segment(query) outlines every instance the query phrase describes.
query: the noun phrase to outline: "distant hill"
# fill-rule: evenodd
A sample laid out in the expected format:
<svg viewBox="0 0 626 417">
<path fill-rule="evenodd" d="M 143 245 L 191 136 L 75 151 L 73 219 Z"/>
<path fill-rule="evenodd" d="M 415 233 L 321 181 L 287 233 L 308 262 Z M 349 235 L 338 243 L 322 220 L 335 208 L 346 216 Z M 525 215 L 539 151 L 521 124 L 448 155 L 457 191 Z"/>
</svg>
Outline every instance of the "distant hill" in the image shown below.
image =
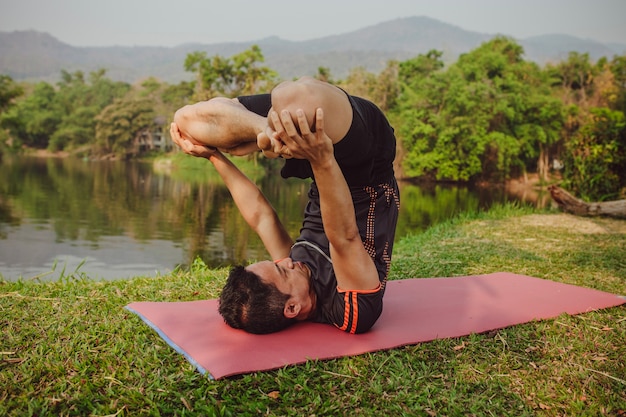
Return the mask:
<svg viewBox="0 0 626 417">
<path fill-rule="evenodd" d="M 621 55 L 626 53 L 626 44 L 623 45 L 615 44 L 608 45 L 588 39 L 582 39 L 568 35 L 556 34 L 550 34 L 524 39 L 520 43 L 524 48 L 526 56 L 530 59 L 541 64 L 548 62 L 556 62 L 566 59 L 570 51 L 575 51 L 581 53 L 588 53 L 591 59 L 596 60 L 602 57 L 612 58 L 615 55 Z"/>
<path fill-rule="evenodd" d="M 266 65 L 277 71 L 283 79 L 287 79 L 302 75 L 314 75 L 319 67 L 328 67 L 333 77 L 344 78 L 352 68 L 360 66 L 372 72 L 380 72 L 391 59 L 404 60 L 433 49 L 444 51 L 443 59 L 447 62 L 454 62 L 459 55 L 475 48 L 496 35 L 467 31 L 461 28 L 426 17 L 410 17 L 385 22 L 348 33 L 304 41 L 290 41 L 272 37 L 246 43 L 186 44 L 175 47 L 75 47 L 61 42 L 47 33 L 31 31 L 0 32 L 0 74 L 6 74 L 17 80 L 44 80 L 50 82 L 58 81 L 61 69 L 72 72 L 78 70 L 87 72 L 106 67 L 109 78 L 130 82 L 134 82 L 150 76 L 172 83 L 191 79 L 192 75 L 184 71 L 183 66 L 186 55 L 194 51 L 204 51 L 210 56 L 218 54 L 227 57 L 247 49 L 253 44 L 259 45 L 266 59 Z M 626 53 L 626 44 L 607 44 L 565 35 L 555 34 L 516 40 L 524 47 L 526 58 L 541 64 L 564 60 L 570 51 L 588 53 L 593 60 L 604 56 L 608 58 Z"/>
</svg>

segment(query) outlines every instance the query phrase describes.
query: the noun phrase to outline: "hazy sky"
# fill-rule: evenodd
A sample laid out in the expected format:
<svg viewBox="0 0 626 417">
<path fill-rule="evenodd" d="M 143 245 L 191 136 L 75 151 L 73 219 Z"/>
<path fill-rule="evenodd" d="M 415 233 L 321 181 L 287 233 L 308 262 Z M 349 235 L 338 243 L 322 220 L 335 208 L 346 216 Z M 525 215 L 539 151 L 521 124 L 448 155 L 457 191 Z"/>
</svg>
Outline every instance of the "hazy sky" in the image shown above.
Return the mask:
<svg viewBox="0 0 626 417">
<path fill-rule="evenodd" d="M 272 35 L 288 40 L 304 40 L 344 33 L 400 17 L 427 16 L 473 31 L 490 34 L 502 33 L 520 39 L 536 35 L 560 33 L 607 42 L 626 43 L 626 0 L 313 0 L 309 1 L 285 0 L 98 0 L 0 0 L 0 31 L 33 30 L 47 32 L 63 42 L 76 46 L 149 45 L 172 46 L 187 42 L 212 43 L 235 41 L 255 41 Z"/>
</svg>

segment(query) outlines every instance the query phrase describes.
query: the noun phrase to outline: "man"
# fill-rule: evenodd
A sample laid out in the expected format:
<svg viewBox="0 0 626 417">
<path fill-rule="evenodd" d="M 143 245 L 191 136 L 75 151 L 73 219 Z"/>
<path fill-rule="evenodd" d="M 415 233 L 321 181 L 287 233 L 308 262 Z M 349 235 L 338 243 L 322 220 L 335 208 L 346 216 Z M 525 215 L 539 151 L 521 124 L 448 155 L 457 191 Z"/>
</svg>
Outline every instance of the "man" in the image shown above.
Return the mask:
<svg viewBox="0 0 626 417">
<path fill-rule="evenodd" d="M 273 261 L 264 261 L 233 268 L 220 297 L 219 311 L 230 326 L 254 333 L 267 333 L 280 330 L 297 321 L 308 320 L 332 324 L 348 333 L 360 333 L 370 329 L 382 312 L 382 301 L 389 269 L 399 206 L 399 193 L 394 175 L 395 141 L 393 130 L 380 110 L 371 102 L 349 95 L 339 88 L 312 78 L 280 83 L 270 94 L 240 97 L 236 99 L 216 98 L 177 110 L 171 129 L 172 138 L 186 153 L 209 159 L 223 179 L 243 217 L 259 236 Z M 300 235 L 293 243 L 272 207 L 257 187 L 222 154 L 242 155 L 260 150 L 270 157 L 283 156 L 286 160 L 280 174 L 284 177 L 313 178 Z"/>
</svg>

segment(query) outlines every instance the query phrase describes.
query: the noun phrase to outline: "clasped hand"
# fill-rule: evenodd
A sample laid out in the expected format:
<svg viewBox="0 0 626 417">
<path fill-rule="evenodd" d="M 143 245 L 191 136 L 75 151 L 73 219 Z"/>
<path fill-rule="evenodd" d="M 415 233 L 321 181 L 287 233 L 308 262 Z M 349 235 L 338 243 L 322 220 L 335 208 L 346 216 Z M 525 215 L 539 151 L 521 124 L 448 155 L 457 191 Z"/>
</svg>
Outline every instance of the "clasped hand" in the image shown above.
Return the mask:
<svg viewBox="0 0 626 417">
<path fill-rule="evenodd" d="M 333 156 L 333 145 L 331 140 L 324 131 L 324 116 L 322 108 L 318 108 L 314 117 L 315 131 L 312 132 L 303 109 L 296 110 L 297 128 L 290 112 L 286 110 L 281 111 L 280 115 L 273 109 L 268 116 L 268 125 L 265 131 L 259 134 L 257 138 L 257 143 L 260 149 L 269 157 L 275 157 L 279 155 L 285 158 L 307 159 L 312 163 L 321 163 Z"/>
<path fill-rule="evenodd" d="M 202 145 L 198 143 L 182 137 L 181 133 L 176 123 L 171 123 L 170 129 L 170 133 L 172 141 L 182 149 L 186 153 L 190 155 L 198 157 L 202 157 L 208 159 L 213 155 L 220 153 L 216 148 L 208 146 Z"/>
</svg>

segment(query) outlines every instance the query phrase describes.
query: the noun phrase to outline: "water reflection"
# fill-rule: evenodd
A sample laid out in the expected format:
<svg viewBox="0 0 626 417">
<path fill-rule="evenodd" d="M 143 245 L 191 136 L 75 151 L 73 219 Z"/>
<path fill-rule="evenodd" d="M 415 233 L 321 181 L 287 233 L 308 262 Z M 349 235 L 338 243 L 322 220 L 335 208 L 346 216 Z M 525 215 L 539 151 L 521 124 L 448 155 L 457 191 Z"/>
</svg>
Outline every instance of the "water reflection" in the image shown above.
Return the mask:
<svg viewBox="0 0 626 417">
<path fill-rule="evenodd" d="M 198 255 L 211 267 L 226 266 L 249 259 L 265 259 L 266 253 L 261 242 L 242 219 L 227 190 L 217 178 L 191 182 L 154 172 L 151 164 L 132 162 L 98 162 L 69 159 L 5 158 L 0 165 L 0 275 L 9 280 L 39 276 L 49 279 L 67 276 L 77 269 L 93 278 L 115 279 L 169 272 L 178 266 L 188 266 Z M 507 199 L 502 191 L 478 192 L 467 188 L 437 185 L 428 187 L 403 183 L 401 187 L 402 202 L 397 238 L 420 230 L 463 211 L 487 207 L 495 201 Z M 297 236 L 309 182 L 297 180 L 285 181 L 272 174 L 259 179 L 259 185 L 277 210 L 292 236 Z"/>
</svg>

